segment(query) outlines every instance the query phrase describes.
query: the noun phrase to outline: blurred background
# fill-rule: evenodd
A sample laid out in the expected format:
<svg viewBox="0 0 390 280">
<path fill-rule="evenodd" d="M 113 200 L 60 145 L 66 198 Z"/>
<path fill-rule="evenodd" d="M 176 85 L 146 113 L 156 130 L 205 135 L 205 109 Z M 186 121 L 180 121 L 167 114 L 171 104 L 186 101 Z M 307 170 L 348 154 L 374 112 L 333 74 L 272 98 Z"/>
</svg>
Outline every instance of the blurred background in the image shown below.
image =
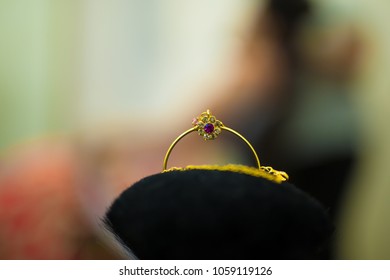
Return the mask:
<svg viewBox="0 0 390 280">
<path fill-rule="evenodd" d="M 100 220 L 110 203 L 126 188 L 139 179 L 160 171 L 167 147 L 178 134 L 189 128 L 192 118 L 209 108 L 225 124 L 246 136 L 258 151 L 262 163 L 287 172 L 292 182 L 319 200 L 326 208 L 337 226 L 329 258 L 346 259 L 390 259 L 390 207 L 388 201 L 390 194 L 390 132 L 387 122 L 390 118 L 390 40 L 389 1 L 381 0 L 375 2 L 344 0 L 186 0 L 144 1 L 138 0 L 92 1 L 0 0 L 0 259 L 69 259 L 124 258 L 123 254 L 101 228 Z M 252 164 L 250 155 L 242 144 L 228 137 L 218 145 L 205 145 L 199 154 L 202 139 L 188 137 L 180 143 L 172 156 L 172 165 L 237 161 Z"/>
</svg>

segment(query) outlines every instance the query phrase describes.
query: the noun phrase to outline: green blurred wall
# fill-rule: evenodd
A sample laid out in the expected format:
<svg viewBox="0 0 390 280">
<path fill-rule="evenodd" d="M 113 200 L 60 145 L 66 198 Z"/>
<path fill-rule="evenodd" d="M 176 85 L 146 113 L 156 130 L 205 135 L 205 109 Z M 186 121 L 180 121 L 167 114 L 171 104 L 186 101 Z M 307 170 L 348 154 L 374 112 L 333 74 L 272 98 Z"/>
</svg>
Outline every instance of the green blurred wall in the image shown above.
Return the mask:
<svg viewBox="0 0 390 280">
<path fill-rule="evenodd" d="M 75 86 L 77 84 L 78 68 L 77 50 L 80 37 L 79 19 L 80 5 L 78 1 L 20 0 L 0 0 L 0 150 L 19 142 L 44 134 L 67 130 L 72 121 L 68 113 L 73 105 L 71 103 L 72 97 L 77 94 Z"/>
</svg>

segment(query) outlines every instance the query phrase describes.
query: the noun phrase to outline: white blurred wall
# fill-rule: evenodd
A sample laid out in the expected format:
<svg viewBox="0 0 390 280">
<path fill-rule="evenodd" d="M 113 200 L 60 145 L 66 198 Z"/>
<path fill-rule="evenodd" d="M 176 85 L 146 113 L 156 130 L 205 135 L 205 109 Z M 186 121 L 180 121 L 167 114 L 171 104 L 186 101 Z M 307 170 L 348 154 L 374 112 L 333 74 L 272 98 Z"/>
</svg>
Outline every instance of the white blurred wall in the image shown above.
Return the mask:
<svg viewBox="0 0 390 280">
<path fill-rule="evenodd" d="M 114 122 L 125 122 L 133 118 L 139 118 L 146 122 L 145 128 L 167 116 L 179 115 L 204 97 L 191 95 L 196 87 L 210 82 L 222 70 L 240 35 L 240 26 L 255 4 L 254 0 L 217 0 L 213 1 L 199 0 L 167 0 L 163 1 L 145 0 L 52 1 L 46 0 L 0 0 L 0 149 L 28 139 L 55 132 L 66 132 Z"/>
</svg>

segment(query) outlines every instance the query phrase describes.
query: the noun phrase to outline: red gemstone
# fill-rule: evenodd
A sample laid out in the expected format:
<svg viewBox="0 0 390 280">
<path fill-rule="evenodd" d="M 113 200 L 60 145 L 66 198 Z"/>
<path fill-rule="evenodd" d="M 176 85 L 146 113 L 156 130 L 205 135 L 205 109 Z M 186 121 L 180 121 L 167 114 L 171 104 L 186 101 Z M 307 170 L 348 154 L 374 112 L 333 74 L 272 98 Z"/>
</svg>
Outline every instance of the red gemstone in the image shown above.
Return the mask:
<svg viewBox="0 0 390 280">
<path fill-rule="evenodd" d="M 214 130 L 214 125 L 210 123 L 207 123 L 204 127 L 204 131 L 209 134 L 213 132 Z"/>
</svg>

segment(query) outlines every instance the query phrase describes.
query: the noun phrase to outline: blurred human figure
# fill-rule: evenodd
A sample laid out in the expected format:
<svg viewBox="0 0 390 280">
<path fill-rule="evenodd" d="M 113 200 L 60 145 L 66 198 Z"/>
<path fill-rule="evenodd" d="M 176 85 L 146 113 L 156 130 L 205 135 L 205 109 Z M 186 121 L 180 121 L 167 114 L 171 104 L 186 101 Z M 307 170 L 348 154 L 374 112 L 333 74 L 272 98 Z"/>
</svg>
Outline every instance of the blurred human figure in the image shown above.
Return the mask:
<svg viewBox="0 0 390 280">
<path fill-rule="evenodd" d="M 232 67 L 231 75 L 225 85 L 226 97 L 222 100 L 216 100 L 215 104 L 223 106 L 223 119 L 232 126 L 238 127 L 254 142 L 262 163 L 288 172 L 292 182 L 321 201 L 329 210 L 331 216 L 337 219 L 339 203 L 356 160 L 356 144 L 358 140 L 357 120 L 354 108 L 350 101 L 351 86 L 357 69 L 362 46 L 357 30 L 350 26 L 316 26 L 314 20 L 316 16 L 315 5 L 305 0 L 284 1 L 280 0 L 269 0 L 261 9 L 240 55 Z"/>
</svg>

